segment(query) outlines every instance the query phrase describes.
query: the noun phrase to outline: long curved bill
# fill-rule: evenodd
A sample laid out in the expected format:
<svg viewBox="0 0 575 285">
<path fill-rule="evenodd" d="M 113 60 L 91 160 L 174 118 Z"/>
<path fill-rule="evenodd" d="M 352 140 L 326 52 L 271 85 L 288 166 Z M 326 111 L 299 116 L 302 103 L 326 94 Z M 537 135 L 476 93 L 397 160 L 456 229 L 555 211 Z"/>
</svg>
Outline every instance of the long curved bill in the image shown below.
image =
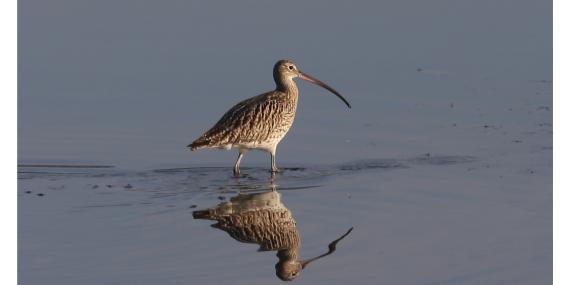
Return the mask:
<svg viewBox="0 0 575 285">
<path fill-rule="evenodd" d="M 340 94 L 337 91 L 321 81 L 307 74 L 300 71 L 299 74 L 299 78 L 311 82 L 324 88 L 328 90 L 334 94 L 342 100 L 348 107 L 348 108 L 352 108 L 351 107 L 348 101 Z"/>
</svg>

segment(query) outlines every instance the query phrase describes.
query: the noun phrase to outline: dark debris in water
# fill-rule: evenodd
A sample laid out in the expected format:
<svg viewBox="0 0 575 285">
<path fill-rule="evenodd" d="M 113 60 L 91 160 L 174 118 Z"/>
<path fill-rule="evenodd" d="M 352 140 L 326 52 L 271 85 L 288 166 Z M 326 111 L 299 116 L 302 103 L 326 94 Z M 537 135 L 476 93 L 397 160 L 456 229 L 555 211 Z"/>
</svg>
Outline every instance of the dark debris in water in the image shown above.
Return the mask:
<svg viewBox="0 0 575 285">
<path fill-rule="evenodd" d="M 537 80 L 528 80 L 528 82 L 539 83 L 543 83 L 550 84 L 554 81 L 551 80 L 541 79 Z"/>
<path fill-rule="evenodd" d="M 112 165 L 105 165 L 83 164 L 18 164 L 19 169 L 20 168 L 114 168 L 114 166 Z"/>
<path fill-rule="evenodd" d="M 501 126 L 499 126 L 486 124 L 482 126 L 484 127 L 482 128 L 487 129 L 501 129 Z"/>
<path fill-rule="evenodd" d="M 413 164 L 434 165 L 448 165 L 473 162 L 477 160 L 477 158 L 470 156 L 460 156 L 438 155 L 432 155 L 428 153 L 425 155 L 408 160 Z"/>
<path fill-rule="evenodd" d="M 540 106 L 536 109 L 539 110 L 546 111 L 550 111 L 551 109 L 551 107 L 547 106 Z"/>
<path fill-rule="evenodd" d="M 286 168 L 281 168 L 281 170 L 288 171 L 304 171 L 307 169 L 303 167 L 284 167 Z"/>
<path fill-rule="evenodd" d="M 397 160 L 391 159 L 375 159 L 371 160 L 365 160 L 347 164 L 345 164 L 339 167 L 340 170 L 349 171 L 355 171 L 367 169 L 387 169 L 406 168 L 406 166 Z"/>
<path fill-rule="evenodd" d="M 426 153 L 421 156 L 408 159 L 375 159 L 363 160 L 344 164 L 338 167 L 338 170 L 344 171 L 380 170 L 387 170 L 408 168 L 410 164 L 423 165 L 449 165 L 463 163 L 467 163 L 477 161 L 477 158 L 472 156 L 439 155 L 433 155 L 430 153 Z"/>
</svg>

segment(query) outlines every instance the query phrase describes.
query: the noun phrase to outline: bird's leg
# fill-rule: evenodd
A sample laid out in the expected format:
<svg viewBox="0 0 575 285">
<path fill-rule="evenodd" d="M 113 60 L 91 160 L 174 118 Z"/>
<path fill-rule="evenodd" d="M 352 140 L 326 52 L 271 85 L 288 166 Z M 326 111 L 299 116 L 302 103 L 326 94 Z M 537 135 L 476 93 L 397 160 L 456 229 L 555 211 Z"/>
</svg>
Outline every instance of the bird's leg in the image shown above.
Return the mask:
<svg viewBox="0 0 575 285">
<path fill-rule="evenodd" d="M 270 155 L 271 153 L 271 171 L 272 173 L 276 173 L 279 172 L 278 168 L 276 166 L 275 156 L 275 152 L 271 152 Z"/>
<path fill-rule="evenodd" d="M 244 154 L 244 152 L 240 151 L 236 162 L 234 166 L 234 170 L 233 171 L 236 176 L 240 174 L 240 163 L 242 158 Z"/>
</svg>

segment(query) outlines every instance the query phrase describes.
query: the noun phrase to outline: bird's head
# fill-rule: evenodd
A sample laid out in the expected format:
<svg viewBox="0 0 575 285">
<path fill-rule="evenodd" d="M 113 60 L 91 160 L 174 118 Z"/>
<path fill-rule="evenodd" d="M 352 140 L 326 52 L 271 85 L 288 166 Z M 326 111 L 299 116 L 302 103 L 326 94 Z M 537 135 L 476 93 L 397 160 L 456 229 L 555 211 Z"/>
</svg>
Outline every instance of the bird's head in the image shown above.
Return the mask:
<svg viewBox="0 0 575 285">
<path fill-rule="evenodd" d="M 299 73 L 298 69 L 294 63 L 291 60 L 287 59 L 282 59 L 277 62 L 274 66 L 274 78 L 283 78 L 292 79 L 298 77 L 299 77 Z"/>
<path fill-rule="evenodd" d="M 291 60 L 287 59 L 283 59 L 278 61 L 274 66 L 273 75 L 276 82 L 279 86 L 287 80 L 292 80 L 295 78 L 299 78 L 308 81 L 324 88 L 331 92 L 339 98 L 350 108 L 351 107 L 348 101 L 337 91 L 321 81 L 299 70 L 296 66 Z"/>
</svg>

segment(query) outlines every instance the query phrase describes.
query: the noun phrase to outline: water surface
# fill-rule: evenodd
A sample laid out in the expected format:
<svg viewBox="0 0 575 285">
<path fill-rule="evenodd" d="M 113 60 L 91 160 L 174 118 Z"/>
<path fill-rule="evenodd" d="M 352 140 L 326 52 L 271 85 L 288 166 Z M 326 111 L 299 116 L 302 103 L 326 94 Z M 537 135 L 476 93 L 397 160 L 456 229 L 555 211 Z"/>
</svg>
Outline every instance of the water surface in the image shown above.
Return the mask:
<svg viewBox="0 0 575 285">
<path fill-rule="evenodd" d="M 22 284 L 236 284 L 283 283 L 275 275 L 276 251 L 257 252 L 259 245 L 239 242 L 206 221 L 193 218 L 193 211 L 212 208 L 237 196 L 268 191 L 273 184 L 295 221 L 300 238 L 299 259 L 325 254 L 328 244 L 353 226 L 354 230 L 336 245 L 338 250 L 304 268 L 295 281 L 304 284 L 474 284 L 552 284 L 552 26 L 551 1 L 418 1 L 292 1 L 288 3 L 163 1 L 44 1 L 24 0 L 19 2 L 19 82 L 18 127 L 19 278 Z M 243 160 L 242 176 L 236 179 L 230 172 L 237 153 L 216 151 L 189 152 L 184 147 L 212 125 L 235 102 L 273 89 L 271 67 L 280 58 L 292 58 L 300 69 L 331 85 L 351 101 L 351 111 L 323 89 L 301 82 L 298 112 L 294 126 L 278 147 L 277 164 L 284 171 L 271 180 L 267 169 L 270 157 L 262 152 L 249 152 Z M 104 165 L 112 168 L 34 167 L 40 165 Z"/>
</svg>

